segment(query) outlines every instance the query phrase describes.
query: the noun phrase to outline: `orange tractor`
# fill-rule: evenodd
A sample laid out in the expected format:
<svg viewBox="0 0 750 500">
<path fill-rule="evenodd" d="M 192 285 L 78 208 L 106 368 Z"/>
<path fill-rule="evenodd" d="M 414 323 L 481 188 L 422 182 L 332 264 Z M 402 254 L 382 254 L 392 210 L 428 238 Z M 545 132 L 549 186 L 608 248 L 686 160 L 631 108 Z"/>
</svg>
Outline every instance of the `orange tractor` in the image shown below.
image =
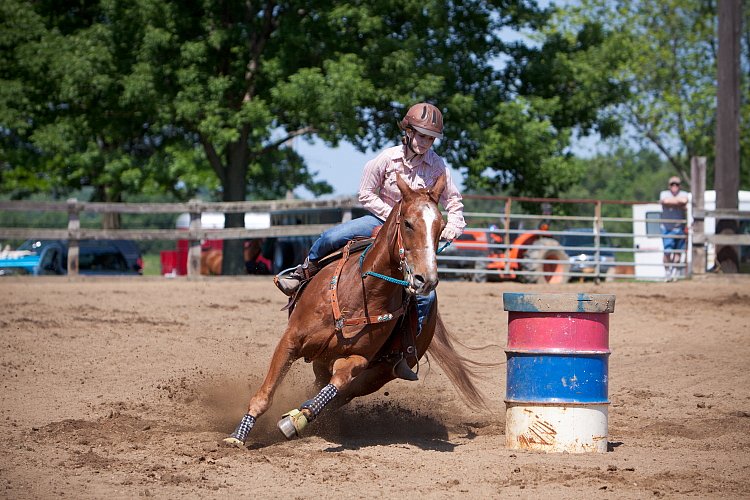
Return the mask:
<svg viewBox="0 0 750 500">
<path fill-rule="evenodd" d="M 568 278 L 566 274 L 570 266 L 569 257 L 556 239 L 547 233 L 549 227 L 545 224 L 541 224 L 538 230 L 520 233 L 513 240 L 509 248 L 501 248 L 504 239 L 502 233 L 495 229 L 485 230 L 468 229 L 458 238 L 453 243 L 455 255 L 472 256 L 472 261 L 462 261 L 465 267 L 474 267 L 470 275 L 473 281 L 482 282 L 489 280 L 515 280 L 528 283 L 565 283 Z"/>
</svg>

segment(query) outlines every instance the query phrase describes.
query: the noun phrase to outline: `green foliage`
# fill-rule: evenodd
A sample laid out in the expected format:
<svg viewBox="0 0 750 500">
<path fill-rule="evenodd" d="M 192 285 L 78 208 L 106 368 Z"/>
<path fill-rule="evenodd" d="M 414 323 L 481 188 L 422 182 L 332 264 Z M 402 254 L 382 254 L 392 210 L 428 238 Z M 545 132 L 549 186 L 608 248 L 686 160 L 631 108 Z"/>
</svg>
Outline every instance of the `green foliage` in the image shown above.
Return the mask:
<svg viewBox="0 0 750 500">
<path fill-rule="evenodd" d="M 85 186 L 94 186 L 93 200 L 117 201 L 132 193 L 168 193 L 182 200 L 198 195 L 227 200 L 279 196 L 300 184 L 319 195 L 331 189 L 317 180 L 287 143 L 293 137 L 319 137 L 332 146 L 345 139 L 363 150 L 380 148 L 398 137 L 397 121 L 414 101 L 429 99 L 445 109 L 447 138 L 439 148 L 453 165 L 466 169 L 473 184 L 491 186 L 494 182 L 481 180 L 480 159 L 517 162 L 486 165 L 515 179 L 505 187 L 519 192 L 553 192 L 575 175 L 568 156 L 549 158 L 564 152 L 572 123 L 560 124 L 549 107 L 560 102 L 558 97 L 535 101 L 533 93 L 516 105 L 509 100 L 526 92 L 497 84 L 513 75 L 498 75 L 491 62 L 504 53 L 516 58 L 515 71 L 534 51 L 523 52 L 522 44 L 505 45 L 498 35 L 503 28 L 537 30 L 547 17 L 533 2 L 515 1 L 480 2 L 405 1 L 244 3 L 235 1 L 211 3 L 146 0 L 132 3 L 104 0 L 78 4 L 10 0 L 2 6 L 2 90 L 0 94 L 0 146 L 3 152 L 2 191 L 21 198 L 33 192 L 54 191 L 60 196 Z M 498 138 L 501 133 L 525 129 L 531 137 Z M 551 140 L 552 146 L 535 147 L 531 142 Z M 529 165 L 543 165 L 542 171 L 534 175 Z M 497 116 L 520 121 L 498 123 Z M 559 177 L 560 169 L 571 171 Z"/>
<path fill-rule="evenodd" d="M 716 106 L 717 22 L 716 2 L 701 0 L 645 0 L 631 1 L 583 0 L 562 10 L 557 20 L 558 31 L 566 36 L 591 23 L 601 23 L 612 35 L 601 42 L 603 51 L 623 54 L 610 77 L 615 84 L 627 91 L 627 99 L 622 104 L 612 103 L 605 112 L 614 120 L 625 124 L 626 140 L 634 139 L 642 145 L 659 151 L 671 164 L 673 172 L 689 180 L 691 156 L 708 156 L 709 184 L 713 169 Z M 747 130 L 750 117 L 750 82 L 747 69 L 750 65 L 750 33 L 746 22 L 742 51 L 745 76 L 742 86 L 742 131 Z M 750 145 L 747 134 L 742 132 L 742 186 L 750 187 Z M 750 19 L 750 6 L 745 1 L 744 18 Z"/>
<path fill-rule="evenodd" d="M 597 111 L 621 95 L 619 84 L 603 76 L 622 53 L 603 50 L 611 33 L 597 23 L 585 23 L 572 38 L 548 31 L 541 40 L 504 42 L 499 33 L 519 30 L 533 34 L 541 31 L 550 14 L 527 0 L 463 1 L 416 0 L 359 2 L 353 1 L 286 0 L 279 2 L 180 2 L 172 0 L 41 2 L 6 0 L 0 8 L 0 191 L 18 199 L 45 190 L 60 198 L 88 186 L 93 201 L 119 201 L 140 193 L 152 196 L 163 194 L 181 200 L 197 196 L 228 201 L 281 196 L 298 185 L 316 194 L 330 193 L 330 186 L 319 181 L 289 145 L 292 139 L 320 137 L 330 146 L 346 140 L 362 150 L 378 149 L 398 139 L 397 122 L 412 103 L 422 100 L 434 101 L 445 111 L 446 137 L 437 147 L 451 164 L 465 172 L 469 187 L 551 197 L 577 182 L 582 168 L 568 150 L 573 133 L 614 133 L 618 127 Z M 509 61 L 500 71 L 494 64 L 499 60 Z M 228 224 L 242 224 L 241 218 L 228 218 Z"/>
<path fill-rule="evenodd" d="M 634 151 L 623 148 L 618 148 L 610 153 L 596 156 L 590 159 L 580 160 L 584 166 L 586 174 L 582 177 L 579 183 L 572 187 L 564 193 L 566 198 L 593 198 L 605 200 L 619 200 L 649 202 L 653 202 L 659 199 L 659 194 L 662 190 L 667 189 L 666 183 L 671 174 L 670 165 L 655 152 L 647 150 Z"/>
<path fill-rule="evenodd" d="M 548 25 L 535 36 L 537 44 L 526 44 L 518 42 L 506 44 L 503 48 L 511 59 L 499 75 L 498 95 L 486 121 L 478 120 L 470 132 L 470 136 L 481 138 L 473 153 L 465 162 L 468 167 L 467 185 L 475 189 L 538 197 L 556 197 L 578 181 L 583 172 L 580 162 L 569 152 L 573 135 L 584 136 L 595 132 L 606 138 L 619 133 L 619 123 L 601 111 L 606 107 L 621 102 L 627 95 L 627 90 L 608 76 L 625 55 L 621 51 L 613 50 L 607 42 L 612 35 L 598 23 L 593 21 L 575 27 L 564 33 L 557 30 L 554 24 Z"/>
</svg>

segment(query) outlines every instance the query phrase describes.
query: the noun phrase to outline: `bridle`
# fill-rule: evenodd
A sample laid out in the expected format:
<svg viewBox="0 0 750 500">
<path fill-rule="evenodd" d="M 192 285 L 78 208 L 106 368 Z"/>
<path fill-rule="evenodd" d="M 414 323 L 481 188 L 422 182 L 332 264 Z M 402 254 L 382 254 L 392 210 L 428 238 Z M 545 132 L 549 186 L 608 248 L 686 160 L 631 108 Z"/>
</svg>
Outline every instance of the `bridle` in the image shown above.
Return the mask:
<svg viewBox="0 0 750 500">
<path fill-rule="evenodd" d="M 363 279 L 367 276 L 372 276 L 401 286 L 408 287 L 411 283 L 410 279 L 413 275 L 412 269 L 407 260 L 401 232 L 401 222 L 403 218 L 401 211 L 401 204 L 400 202 L 396 222 L 396 243 L 398 250 L 399 264 L 398 269 L 404 273 L 404 281 L 372 271 L 367 271 L 361 275 Z M 360 256 L 359 263 L 361 269 L 365 256 L 372 246 L 370 244 Z"/>
</svg>

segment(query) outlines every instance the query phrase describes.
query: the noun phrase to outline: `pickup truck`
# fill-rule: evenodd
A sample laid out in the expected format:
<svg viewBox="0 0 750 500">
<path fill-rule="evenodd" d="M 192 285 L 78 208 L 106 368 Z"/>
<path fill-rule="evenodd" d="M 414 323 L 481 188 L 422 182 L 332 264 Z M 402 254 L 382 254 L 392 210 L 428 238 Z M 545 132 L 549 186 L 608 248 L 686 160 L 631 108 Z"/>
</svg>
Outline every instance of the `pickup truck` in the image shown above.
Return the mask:
<svg viewBox="0 0 750 500">
<path fill-rule="evenodd" d="M 64 240 L 40 240 L 32 239 L 26 241 L 15 250 L 0 250 L 0 275 L 67 275 L 68 242 Z M 79 273 L 85 275 L 140 275 L 143 271 L 143 261 L 141 253 L 136 244 L 129 240 L 80 240 L 79 245 Z"/>
</svg>

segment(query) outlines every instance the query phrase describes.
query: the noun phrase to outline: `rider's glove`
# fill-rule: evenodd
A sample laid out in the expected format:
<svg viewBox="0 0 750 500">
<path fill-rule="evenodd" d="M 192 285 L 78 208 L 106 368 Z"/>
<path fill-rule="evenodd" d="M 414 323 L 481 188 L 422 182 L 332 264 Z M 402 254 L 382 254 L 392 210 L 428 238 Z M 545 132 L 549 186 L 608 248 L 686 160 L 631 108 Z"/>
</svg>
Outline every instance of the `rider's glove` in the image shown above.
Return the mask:
<svg viewBox="0 0 750 500">
<path fill-rule="evenodd" d="M 458 236 L 458 232 L 453 228 L 449 226 L 446 226 L 443 230 L 440 239 L 443 240 L 453 241 Z"/>
</svg>

